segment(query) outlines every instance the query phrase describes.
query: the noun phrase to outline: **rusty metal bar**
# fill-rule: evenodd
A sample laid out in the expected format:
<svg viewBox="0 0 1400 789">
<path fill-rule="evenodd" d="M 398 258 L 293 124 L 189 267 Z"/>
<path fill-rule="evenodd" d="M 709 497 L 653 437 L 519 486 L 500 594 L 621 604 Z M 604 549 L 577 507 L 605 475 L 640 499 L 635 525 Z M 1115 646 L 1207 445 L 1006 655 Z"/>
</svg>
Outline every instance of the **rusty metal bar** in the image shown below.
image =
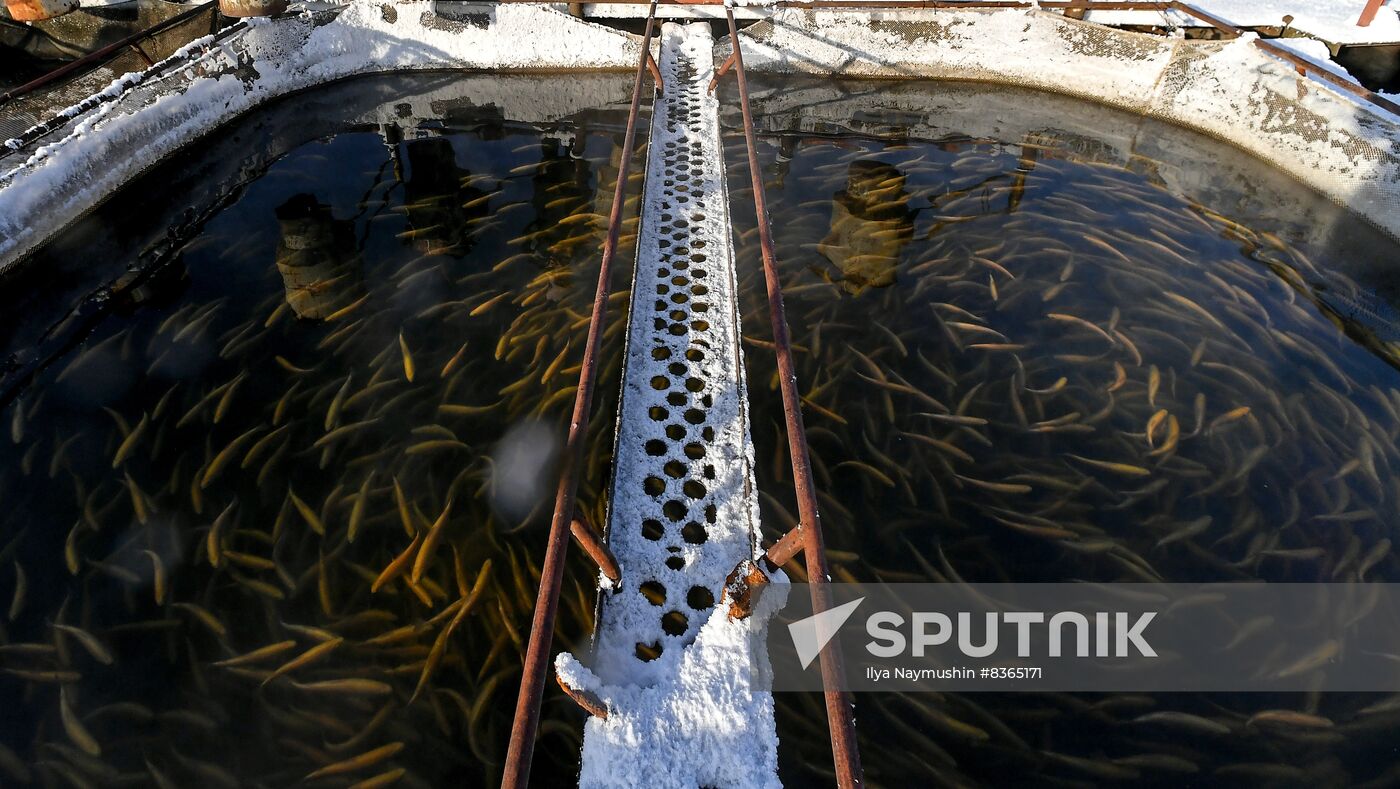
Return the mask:
<svg viewBox="0 0 1400 789">
<path fill-rule="evenodd" d="M 1370 25 L 1386 0 L 1368 0 L 1358 20 L 1357 25 L 1361 27 L 1366 27 Z"/>
<path fill-rule="evenodd" d="M 707 92 L 713 93 L 720 80 L 732 67 L 736 59 L 732 52 L 730 55 L 715 72 L 707 88 Z"/>
<path fill-rule="evenodd" d="M 646 56 L 646 66 L 657 87 L 660 91 L 664 92 L 664 80 L 657 63 L 655 59 L 648 50 Z"/>
<path fill-rule="evenodd" d="M 799 528 L 814 611 L 821 612 L 831 608 L 828 562 L 826 558 L 814 483 L 803 422 L 795 368 L 765 197 L 764 183 L 759 165 L 741 45 L 731 3 L 726 3 L 725 10 L 733 54 L 758 230 L 784 413 L 799 514 Z M 841 653 L 833 638 L 820 652 L 820 661 L 837 783 L 843 789 L 853 789 L 863 784 L 863 773 L 857 743 L 853 707 L 848 693 L 839 687 L 844 671 Z"/>
<path fill-rule="evenodd" d="M 145 52 L 137 42 L 132 42 L 130 46 L 146 64 L 148 68 L 155 65 L 155 61 Z"/>
<path fill-rule="evenodd" d="M 804 541 L 802 528 L 798 526 L 790 530 L 781 537 L 771 546 L 766 550 L 765 559 L 774 566 L 779 567 L 783 566 L 802 550 Z"/>
<path fill-rule="evenodd" d="M 606 235 L 603 247 L 594 301 L 570 426 L 562 460 L 553 515 L 525 659 L 502 781 L 503 788 L 523 789 L 527 787 L 562 583 L 565 559 L 575 510 L 579 470 L 582 466 L 598 362 L 611 290 L 611 267 L 620 235 L 625 190 L 634 149 L 636 129 L 655 19 L 656 0 L 652 0 L 645 28 Z"/>
<path fill-rule="evenodd" d="M 210 0 L 196 7 L 92 52 L 0 95 L 0 105 L 34 91 L 85 67 L 109 57 L 119 50 L 128 47 L 212 9 L 217 4 L 217 0 Z"/>
<path fill-rule="evenodd" d="M 612 552 L 603 541 L 601 535 L 580 516 L 576 515 L 570 522 L 570 530 L 574 539 L 607 578 L 615 584 L 621 580 L 620 566 Z"/>
<path fill-rule="evenodd" d="M 605 702 L 596 694 L 585 689 L 574 688 L 556 673 L 555 678 L 558 685 L 578 706 L 593 716 L 604 719 L 608 717 L 609 713 Z"/>
<path fill-rule="evenodd" d="M 1255 39 L 1253 43 L 1259 48 L 1285 61 L 1309 74 L 1325 81 L 1393 114 L 1400 115 L 1400 105 L 1373 92 L 1361 85 L 1338 75 L 1265 39 Z M 1180 0 L 1173 0 L 1169 5 L 1174 9 L 1204 22 L 1223 32 L 1236 36 L 1242 35 L 1245 31 L 1223 20 Z"/>
</svg>

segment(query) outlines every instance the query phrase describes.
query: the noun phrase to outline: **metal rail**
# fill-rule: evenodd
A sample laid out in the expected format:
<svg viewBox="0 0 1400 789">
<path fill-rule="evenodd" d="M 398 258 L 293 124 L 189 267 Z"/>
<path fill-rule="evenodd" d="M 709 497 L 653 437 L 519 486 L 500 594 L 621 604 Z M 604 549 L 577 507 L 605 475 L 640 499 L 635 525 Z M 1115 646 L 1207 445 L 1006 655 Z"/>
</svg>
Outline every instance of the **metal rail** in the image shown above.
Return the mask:
<svg viewBox="0 0 1400 789">
<path fill-rule="evenodd" d="M 828 565 L 803 419 L 781 285 L 766 204 L 765 190 L 757 155 L 755 137 L 740 41 L 731 3 L 726 1 L 725 10 L 732 47 L 733 70 L 738 88 L 769 309 L 799 517 L 798 529 L 814 611 L 821 612 L 832 608 Z M 853 707 L 848 693 L 839 687 L 844 672 L 843 658 L 834 638 L 820 651 L 820 664 L 837 781 L 841 789 L 850 789 L 862 785 L 863 773 L 857 744 Z"/>
<path fill-rule="evenodd" d="M 154 65 L 150 58 L 139 47 L 139 42 L 184 22 L 216 6 L 218 0 L 211 0 L 83 56 L 0 95 L 0 105 L 32 92 L 68 75 L 107 58 L 124 48 L 133 47 L 149 66 Z"/>
<path fill-rule="evenodd" d="M 605 242 L 603 246 L 595 297 L 575 400 L 557 488 L 553 515 L 522 675 L 501 787 L 523 789 L 527 787 L 563 577 L 564 566 L 575 513 L 579 469 L 582 465 L 608 301 L 611 294 L 611 268 L 620 233 L 625 192 L 634 145 L 643 84 L 652 60 L 650 51 L 657 1 L 651 2 L 642 43 Z"/>
</svg>

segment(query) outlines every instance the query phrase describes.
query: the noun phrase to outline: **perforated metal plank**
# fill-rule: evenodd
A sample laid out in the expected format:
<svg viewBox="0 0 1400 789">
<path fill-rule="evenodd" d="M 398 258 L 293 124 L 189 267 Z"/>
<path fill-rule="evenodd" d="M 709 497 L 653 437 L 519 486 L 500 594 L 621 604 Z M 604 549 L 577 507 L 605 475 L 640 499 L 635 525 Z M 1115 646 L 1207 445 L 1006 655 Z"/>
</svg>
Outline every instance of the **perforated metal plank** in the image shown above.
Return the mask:
<svg viewBox="0 0 1400 789">
<path fill-rule="evenodd" d="M 737 303 L 732 236 L 715 97 L 705 90 L 714 70 L 712 37 L 706 23 L 662 26 L 659 61 L 665 88 L 654 104 L 624 370 L 607 536 L 624 574 L 620 588 L 603 592 L 589 668 L 566 656 L 558 663 L 561 678 L 599 693 L 610 708 L 608 719 L 591 719 L 585 733 L 582 782 L 586 786 L 776 786 L 776 743 L 771 694 L 751 690 L 751 666 L 761 655 L 763 621 L 729 620 L 719 606 L 724 579 L 738 563 L 757 554 L 759 523 Z"/>
<path fill-rule="evenodd" d="M 657 680 L 674 671 L 679 648 L 693 640 L 709 602 L 718 601 L 725 576 L 741 560 L 752 557 L 758 530 L 736 302 L 732 242 L 714 96 L 704 90 L 712 73 L 711 39 L 706 25 L 665 25 L 661 37 L 664 90 L 654 106 L 624 374 L 608 530 L 609 543 L 629 579 L 622 590 L 604 598 L 598 627 L 595 672 L 606 682 Z M 664 587 L 665 603 L 657 607 L 646 598 L 661 591 L 650 583 Z M 658 648 L 661 655 L 650 660 L 638 655 L 639 649 Z"/>
</svg>

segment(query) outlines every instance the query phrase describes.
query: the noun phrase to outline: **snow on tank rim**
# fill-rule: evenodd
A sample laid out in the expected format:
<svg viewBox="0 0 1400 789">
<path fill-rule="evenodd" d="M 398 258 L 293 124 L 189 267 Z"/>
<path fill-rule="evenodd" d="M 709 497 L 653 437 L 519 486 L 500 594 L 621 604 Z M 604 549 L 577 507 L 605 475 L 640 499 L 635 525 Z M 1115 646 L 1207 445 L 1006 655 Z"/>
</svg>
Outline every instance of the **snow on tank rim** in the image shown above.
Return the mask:
<svg viewBox="0 0 1400 789">
<path fill-rule="evenodd" d="M 910 10 L 774 8 L 768 17 L 742 32 L 748 70 L 840 76 L 985 81 L 1059 93 L 1157 118 L 1221 139 L 1256 156 L 1400 239 L 1400 119 L 1307 76 L 1250 45 L 1248 36 L 1231 42 L 1185 40 L 1117 30 L 1035 9 Z M 99 97 L 69 110 L 53 131 L 0 156 L 0 273 L 161 159 L 265 101 L 352 76 L 414 69 L 479 69 L 503 71 L 631 70 L 639 54 L 639 36 L 572 17 L 552 5 L 495 5 L 425 0 L 354 0 L 338 8 L 305 6 L 282 18 L 251 20 L 218 38 L 201 39 L 149 71 L 120 78 Z M 727 38 L 718 42 L 716 58 L 723 59 L 729 48 Z"/>
</svg>

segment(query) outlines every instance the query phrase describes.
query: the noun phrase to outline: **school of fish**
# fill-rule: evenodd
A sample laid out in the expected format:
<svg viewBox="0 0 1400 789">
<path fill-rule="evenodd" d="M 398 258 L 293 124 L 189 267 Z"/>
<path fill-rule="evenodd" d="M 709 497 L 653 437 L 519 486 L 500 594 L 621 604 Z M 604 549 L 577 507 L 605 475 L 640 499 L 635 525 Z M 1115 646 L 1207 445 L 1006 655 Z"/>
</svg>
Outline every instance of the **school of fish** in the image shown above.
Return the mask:
<svg viewBox="0 0 1400 789">
<path fill-rule="evenodd" d="M 313 143 L 275 165 L 226 211 L 235 221 L 214 221 L 180 248 L 165 294 L 114 313 L 0 411 L 0 705 L 0 785 L 212 787 L 495 785 L 500 769 L 539 572 L 553 480 L 521 511 L 494 505 L 515 480 L 511 428 L 537 422 L 561 437 L 572 405 L 617 156 L 615 127 L 566 143 L 533 130 L 485 125 L 399 142 L 380 160 Z M 1400 505 L 1400 346 L 1342 316 L 1322 293 L 1361 289 L 1269 230 L 1173 195 L 1150 176 L 1074 154 L 1050 133 L 1025 141 L 888 139 L 763 134 L 762 156 L 833 577 L 851 582 L 1299 580 L 1387 580 L 1398 572 L 1388 531 Z M 1400 719 L 1400 695 L 927 694 L 858 696 L 857 712 L 868 785 L 1386 785 L 1400 779 L 1390 744 Z M 727 135 L 745 344 L 765 527 L 772 537 L 796 524 L 757 245 L 740 135 Z M 603 523 L 628 290 L 623 264 L 612 299 L 580 507 L 592 523 Z M 830 754 L 821 700 L 801 693 L 777 696 L 784 780 L 789 786 L 830 785 Z M 583 713 L 553 689 L 546 699 L 534 774 L 540 782 L 575 778 Z M 581 643 L 591 630 L 597 571 L 575 553 L 567 572 L 555 647 Z M 633 170 L 619 259 L 630 260 L 642 174 Z M 327 171 L 362 166 L 350 197 L 324 186 Z M 1323 666 L 1338 647 L 1328 642 L 1298 667 Z"/>
<path fill-rule="evenodd" d="M 1325 280 L 1333 293 L 1359 288 L 1278 236 L 1177 196 L 1153 177 L 1150 163 L 1130 169 L 1077 154 L 1051 132 L 1020 141 L 907 139 L 896 127 L 888 137 L 793 132 L 767 137 L 760 150 L 833 581 L 854 583 L 973 582 L 1347 581 L 1392 579 L 1397 571 L 1390 533 L 1400 511 L 1400 346 L 1342 318 L 1313 284 Z M 881 785 L 1390 785 L 1400 773 L 1389 744 L 1400 721 L 1400 696 L 1008 693 L 860 694 L 854 698 L 867 783 Z M 743 323 L 765 530 L 773 538 L 797 524 L 750 187 L 731 173 Z M 776 696 L 785 781 L 829 786 L 834 777 L 820 697 L 785 692 Z M 1299 662 L 1298 671 L 1322 667 L 1338 646 L 1328 642 Z M 743 157 L 742 138 L 730 135 L 730 161 Z M 799 558 L 783 568 L 798 581 L 806 578 Z M 1247 622 L 1240 638 L 1271 625 Z"/>
<path fill-rule="evenodd" d="M 365 167 L 351 197 L 327 194 L 321 182 L 337 153 L 313 142 L 274 166 L 229 213 L 271 205 L 252 226 L 215 220 L 181 248 L 167 296 L 110 317 L 6 406 L 0 477 L 0 586 L 5 612 L 0 619 L 0 785 L 209 787 L 497 785 L 542 561 L 552 479 L 529 513 L 494 508 L 497 488 L 518 484 L 499 444 L 512 425 L 541 424 L 544 436 L 562 436 L 572 405 L 616 165 L 612 133 L 581 135 L 574 151 L 533 129 L 488 129 L 407 141 L 383 161 L 348 159 Z M 583 714 L 555 690 L 546 700 L 536 774 L 576 777 Z M 597 570 L 578 559 L 569 569 L 555 642 L 565 647 L 591 632 Z M 597 418 L 580 506 L 599 524 L 611 441 L 611 419 Z M 612 320 L 602 366 L 604 380 L 620 377 L 622 319 Z M 616 409 L 615 385 L 594 401 L 601 415 Z M 636 236 L 636 198 L 629 204 L 623 244 Z M 616 315 L 626 315 L 626 283 L 612 300 Z"/>
</svg>

